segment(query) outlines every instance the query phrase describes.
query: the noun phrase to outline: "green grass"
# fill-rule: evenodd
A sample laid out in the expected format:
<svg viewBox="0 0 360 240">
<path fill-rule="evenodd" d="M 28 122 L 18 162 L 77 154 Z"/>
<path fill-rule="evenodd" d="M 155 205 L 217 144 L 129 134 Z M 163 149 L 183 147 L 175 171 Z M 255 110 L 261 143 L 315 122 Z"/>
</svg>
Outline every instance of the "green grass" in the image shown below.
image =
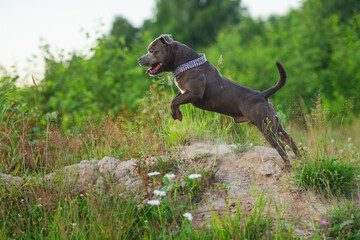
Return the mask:
<svg viewBox="0 0 360 240">
<path fill-rule="evenodd" d="M 203 201 L 202 194 L 209 189 L 213 191 L 229 189 L 226 185 L 216 186 L 211 184 L 219 169 L 207 169 L 194 165 L 200 158 L 209 156 L 199 154 L 180 169 L 183 159 L 178 158 L 174 146 L 199 141 L 225 142 L 234 144 L 234 152 L 239 153 L 247 150 L 251 144 L 260 145 L 265 142 L 260 132 L 249 124 L 234 124 L 231 118 L 200 110 L 188 105 L 180 106 L 183 116 L 182 122 L 172 120 L 168 107 L 170 96 L 156 90 L 142 102 L 141 111 L 130 117 L 106 118 L 99 124 L 90 121 L 79 125 L 77 130 L 65 131 L 56 125 L 56 120 L 44 115 L 45 125 L 36 119 L 34 112 L 24 107 L 15 107 L 9 98 L 2 96 L 0 100 L 1 133 L 0 138 L 0 166 L 1 172 L 23 177 L 23 184 L 16 187 L 0 186 L 0 238 L 29 239 L 299 239 L 294 230 L 299 224 L 298 219 L 289 217 L 285 214 L 287 207 L 271 196 L 260 192 L 254 192 L 255 203 L 251 212 L 239 203 L 231 206 L 228 200 L 226 212 L 212 212 L 211 218 L 201 227 L 195 225 L 195 220 L 190 221 L 183 216 L 186 211 L 195 214 L 198 205 Z M 354 190 L 358 183 L 359 165 L 360 160 L 358 147 L 359 139 L 355 130 L 359 126 L 356 122 L 348 126 L 346 135 L 336 127 L 326 127 L 321 111 L 317 111 L 317 119 L 308 119 L 308 129 L 291 128 L 293 137 L 303 143 L 303 157 L 296 162 L 293 171 L 293 178 L 301 188 L 314 189 L 332 199 L 345 196 L 354 196 L 354 200 L 346 200 L 346 205 L 342 206 L 344 200 L 340 200 L 339 204 L 326 218 L 331 225 L 327 227 L 317 227 L 314 239 L 323 239 L 323 235 L 331 238 L 356 239 L 359 229 L 359 210 L 355 207 L 358 195 Z M 25 177 L 41 178 L 47 173 L 59 170 L 64 166 L 77 163 L 85 159 L 100 159 L 106 156 L 112 156 L 124 161 L 133 158 L 140 159 L 135 169 L 144 181 L 141 192 L 136 194 L 120 193 L 117 187 L 110 182 L 107 188 L 101 189 L 94 188 L 82 193 L 77 192 L 62 181 L 49 183 L 35 180 L 25 181 Z M 167 196 L 162 198 L 160 206 L 149 206 L 146 201 L 154 198 L 152 193 L 154 189 L 166 190 Z M 158 170 L 161 174 L 148 180 L 146 173 Z M 177 179 L 172 180 L 162 178 L 167 173 L 176 173 Z M 202 178 L 192 179 L 188 175 L 200 172 Z M 57 180 L 66 179 L 65 173 L 58 171 Z M 269 212 L 270 206 L 275 206 L 275 212 Z M 26 152 L 21 150 L 23 145 L 28 147 Z M 286 116 L 282 113 L 281 117 L 285 122 Z M 149 163 L 150 157 L 155 162 Z"/>
<path fill-rule="evenodd" d="M 295 177 L 298 182 L 298 184 L 306 189 L 314 188 L 318 192 L 324 194 L 328 194 L 336 196 L 342 194 L 349 196 L 355 191 L 358 183 L 359 183 L 358 176 L 360 172 L 358 165 L 350 162 L 345 162 L 341 159 L 324 156 L 315 157 L 311 156 L 307 156 L 301 160 L 301 162 L 296 163 L 294 169 Z"/>
<path fill-rule="evenodd" d="M 347 200 L 343 201 L 335 201 L 332 209 L 328 211 L 327 215 L 322 222 L 322 224 L 320 223 L 318 227 L 318 231 L 320 234 L 325 235 L 329 237 L 329 239 L 342 239 L 355 240 L 360 238 L 360 209 L 357 203 L 352 200 Z"/>
</svg>

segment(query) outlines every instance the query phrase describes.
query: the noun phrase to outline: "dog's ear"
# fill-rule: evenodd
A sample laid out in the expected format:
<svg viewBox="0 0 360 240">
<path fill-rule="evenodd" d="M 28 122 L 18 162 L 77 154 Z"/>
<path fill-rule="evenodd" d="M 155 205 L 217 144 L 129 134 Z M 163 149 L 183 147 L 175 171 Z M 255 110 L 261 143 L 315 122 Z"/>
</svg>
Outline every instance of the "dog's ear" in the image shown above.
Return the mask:
<svg viewBox="0 0 360 240">
<path fill-rule="evenodd" d="M 162 34 L 160 37 L 161 42 L 165 44 L 171 44 L 173 43 L 173 39 L 171 34 Z"/>
</svg>

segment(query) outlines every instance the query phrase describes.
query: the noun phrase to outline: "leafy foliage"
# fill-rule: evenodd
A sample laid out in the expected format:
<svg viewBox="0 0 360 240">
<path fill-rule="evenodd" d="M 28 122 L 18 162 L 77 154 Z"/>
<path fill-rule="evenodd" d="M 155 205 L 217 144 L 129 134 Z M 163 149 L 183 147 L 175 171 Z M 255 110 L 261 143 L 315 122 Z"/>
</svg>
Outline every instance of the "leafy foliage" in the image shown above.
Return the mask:
<svg viewBox="0 0 360 240">
<path fill-rule="evenodd" d="M 144 24 L 145 30 L 150 30 L 155 34 L 154 37 L 155 37 L 163 33 L 171 33 L 180 41 L 196 48 L 210 44 L 213 42 L 218 33 L 224 25 L 233 24 L 239 22 L 242 10 L 240 6 L 241 0 L 224 0 L 220 1 L 216 0 L 161 0 L 157 2 L 156 9 L 156 14 L 154 18 L 154 22 L 149 21 Z"/>
</svg>

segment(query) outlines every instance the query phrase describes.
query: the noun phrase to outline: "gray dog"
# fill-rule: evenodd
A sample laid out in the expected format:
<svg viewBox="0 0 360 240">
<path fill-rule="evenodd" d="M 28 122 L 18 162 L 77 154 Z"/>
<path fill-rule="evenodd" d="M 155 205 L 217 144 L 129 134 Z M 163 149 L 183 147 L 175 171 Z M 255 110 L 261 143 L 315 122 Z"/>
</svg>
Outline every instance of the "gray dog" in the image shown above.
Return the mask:
<svg viewBox="0 0 360 240">
<path fill-rule="evenodd" d="M 298 158 L 300 155 L 299 151 L 290 135 L 284 130 L 279 121 L 274 107 L 267 99 L 286 84 L 286 73 L 282 65 L 278 61 L 276 63 L 280 76 L 278 83 L 273 87 L 263 92 L 256 91 L 231 81 L 220 74 L 216 67 L 207 61 L 204 54 L 200 54 L 182 43 L 173 40 L 171 35 L 165 34 L 155 39 L 148 47 L 148 53 L 138 59 L 140 66 L 151 67 L 145 72 L 151 75 L 155 75 L 164 72 L 172 72 L 175 77 L 175 82 L 180 91 L 171 102 L 171 114 L 174 120 L 182 121 L 182 114 L 179 108 L 180 105 L 190 103 L 198 108 L 227 115 L 232 117 L 235 123 L 249 122 L 253 124 L 262 132 L 269 143 L 278 151 L 285 163 L 284 167 L 289 169 L 291 166 L 283 144 L 279 138 L 291 147 Z"/>
</svg>

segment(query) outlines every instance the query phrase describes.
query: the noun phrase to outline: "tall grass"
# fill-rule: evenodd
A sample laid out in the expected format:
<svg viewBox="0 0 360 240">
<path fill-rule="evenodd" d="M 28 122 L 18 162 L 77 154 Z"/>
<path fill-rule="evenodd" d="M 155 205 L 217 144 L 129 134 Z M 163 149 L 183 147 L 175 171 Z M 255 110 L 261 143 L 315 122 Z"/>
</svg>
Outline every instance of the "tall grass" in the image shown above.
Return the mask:
<svg viewBox="0 0 360 240">
<path fill-rule="evenodd" d="M 190 105 L 179 106 L 184 116 L 182 122 L 172 120 L 169 107 L 170 101 L 173 95 L 167 93 L 162 86 L 154 83 L 149 94 L 139 103 L 140 107 L 135 115 L 125 114 L 116 118 L 109 117 L 98 123 L 90 120 L 67 132 L 56 124 L 58 116 L 54 114 L 39 117 L 34 109 L 29 109 L 20 101 L 14 100 L 10 93 L 15 90 L 9 85 L 0 85 L 8 93 L 0 95 L 0 155 L 1 159 L 0 172 L 24 177 L 21 184 L 16 187 L 7 186 L 1 183 L 0 192 L 0 234 L 3 238 L 102 239 L 280 239 L 297 239 L 293 229 L 297 224 L 295 219 L 286 219 L 284 207 L 269 196 L 259 193 L 253 197 L 258 200 L 250 212 L 239 204 L 232 205 L 228 202 L 227 211 L 213 213 L 210 219 L 200 227 L 182 215 L 186 212 L 194 213 L 201 199 L 201 194 L 210 187 L 216 173 L 215 169 L 197 171 L 189 165 L 179 170 L 180 159 L 172 147 L 200 140 L 223 141 L 243 146 L 251 143 L 262 144 L 262 137 L 260 132 L 249 124 L 234 124 L 231 118 L 197 109 Z M 299 185 L 307 189 L 329 190 L 328 198 L 354 194 L 357 181 L 359 156 L 356 144 L 357 138 L 355 130 L 357 123 L 353 123 L 353 131 L 347 129 L 350 135 L 334 138 L 335 129 L 328 127 L 328 119 L 320 107 L 306 118 L 306 130 L 292 128 L 292 135 L 296 141 L 301 138 L 303 157 L 295 163 L 294 172 L 295 179 Z M 49 183 L 35 180 L 45 174 L 85 159 L 100 159 L 107 155 L 125 161 L 131 158 L 139 159 L 138 173 L 143 177 L 150 171 L 160 171 L 160 178 L 144 183 L 142 191 L 136 194 L 120 192 L 114 184 L 109 182 L 109 187 L 103 191 L 92 188 L 85 192 L 79 193 L 60 181 Z M 328 219 L 333 226 L 332 230 L 319 227 L 317 236 L 357 236 L 358 209 L 353 200 L 349 200 L 350 204 L 347 209 L 337 208 Z M 167 194 L 158 206 L 148 205 L 146 201 L 152 197 L 152 190 L 166 188 Z M 178 179 L 173 182 L 160 181 L 167 172 L 181 173 L 182 180 Z M 199 179 L 192 179 L 188 177 L 190 173 L 199 173 L 203 176 Z M 271 204 L 275 205 L 275 215 L 269 213 L 268 209 Z M 153 164 L 142 161 L 151 157 L 155 159 Z M 34 180 L 28 180 L 27 175 L 35 176 Z M 58 178 L 65 179 L 60 170 Z M 347 141 L 340 142 L 340 137 Z"/>
<path fill-rule="evenodd" d="M 299 161 L 295 162 L 294 173 L 295 178 L 299 185 L 307 189 L 313 188 L 317 191 L 325 195 L 331 195 L 338 196 L 340 193 L 350 197 L 355 190 L 359 183 L 358 175 L 360 174 L 359 161 L 359 156 L 349 155 L 349 139 L 343 143 L 339 142 L 335 143 L 332 127 L 332 119 L 329 120 L 328 111 L 321 103 L 321 97 L 319 94 L 311 114 L 306 114 L 304 118 L 307 130 L 304 141 L 308 147 L 302 148 L 305 149 L 303 158 Z"/>
</svg>

